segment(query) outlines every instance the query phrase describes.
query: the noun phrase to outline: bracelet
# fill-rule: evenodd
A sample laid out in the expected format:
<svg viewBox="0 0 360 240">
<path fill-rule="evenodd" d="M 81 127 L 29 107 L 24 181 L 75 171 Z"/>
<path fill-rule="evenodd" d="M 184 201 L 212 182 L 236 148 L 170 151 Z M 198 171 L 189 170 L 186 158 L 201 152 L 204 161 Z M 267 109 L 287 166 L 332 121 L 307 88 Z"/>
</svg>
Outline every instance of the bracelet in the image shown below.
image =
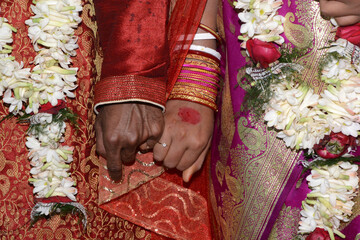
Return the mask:
<svg viewBox="0 0 360 240">
<path fill-rule="evenodd" d="M 220 43 L 222 43 L 222 40 L 220 36 L 217 32 L 206 25 L 201 23 L 200 22 L 199 28 L 200 28 L 206 31 L 214 36 L 219 42 Z"/>
<path fill-rule="evenodd" d="M 185 100 L 195 102 L 209 107 L 216 111 L 217 109 L 216 102 L 217 96 L 220 86 L 220 74 L 219 61 L 217 58 L 213 59 L 213 55 L 210 59 L 202 54 L 197 55 L 192 53 L 187 55 L 187 57 L 172 91 L 168 99 L 174 99 Z"/>
<path fill-rule="evenodd" d="M 198 72 L 202 72 L 208 74 L 217 76 L 217 75 L 219 71 L 216 70 L 218 69 L 212 69 L 208 67 L 205 67 L 201 65 L 198 66 L 194 65 L 190 65 L 184 64 L 183 67 L 184 70 L 190 70 L 194 68 L 195 67 L 196 67 Z"/>
<path fill-rule="evenodd" d="M 215 68 L 219 69 L 219 63 L 220 63 L 219 59 L 216 58 L 208 54 L 204 54 L 203 52 L 199 52 L 199 54 L 195 54 L 189 53 L 187 56 L 187 62 L 191 64 L 193 63 L 191 62 L 195 62 L 195 66 L 196 65 L 203 63 L 204 66 L 208 66 L 210 64 Z M 206 56 L 208 55 L 212 57 L 212 58 Z"/>
<path fill-rule="evenodd" d="M 194 39 L 192 40 L 209 40 L 216 39 L 216 37 L 215 37 L 210 33 L 196 33 Z"/>
<path fill-rule="evenodd" d="M 214 63 L 217 64 L 219 63 L 219 59 L 210 54 L 203 52 L 195 50 L 189 50 L 188 53 L 189 58 L 194 58 L 195 59 L 199 58 L 204 57 L 207 59 L 209 59 L 213 60 Z M 190 56 L 191 54 L 191 57 Z"/>
<path fill-rule="evenodd" d="M 214 79 L 218 81 L 219 81 L 219 79 L 216 75 L 215 77 L 211 75 L 202 74 L 201 78 L 198 77 L 198 74 L 190 72 L 188 72 L 184 71 L 184 73 L 178 78 L 186 78 L 199 79 L 201 81 L 208 82 L 208 83 L 219 87 L 219 84 L 215 82 L 214 83 Z"/>
<path fill-rule="evenodd" d="M 198 45 L 196 45 L 192 44 L 189 49 L 192 50 L 200 51 L 206 53 L 207 53 L 213 56 L 219 60 L 220 60 L 221 56 L 220 53 L 215 50 L 211 48 L 206 47 Z"/>
</svg>

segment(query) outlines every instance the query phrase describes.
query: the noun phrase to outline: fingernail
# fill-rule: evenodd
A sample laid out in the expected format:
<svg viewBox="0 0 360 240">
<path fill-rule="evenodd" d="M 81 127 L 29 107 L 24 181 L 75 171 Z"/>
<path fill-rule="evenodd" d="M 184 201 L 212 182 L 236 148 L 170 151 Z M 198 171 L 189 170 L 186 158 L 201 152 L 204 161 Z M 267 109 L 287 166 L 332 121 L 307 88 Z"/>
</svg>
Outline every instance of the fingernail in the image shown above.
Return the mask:
<svg viewBox="0 0 360 240">
<path fill-rule="evenodd" d="M 193 175 L 192 173 L 189 177 L 188 182 L 190 181 Z"/>
<path fill-rule="evenodd" d="M 112 181 L 112 183 L 117 183 L 121 182 L 122 178 L 121 174 L 120 176 L 117 174 L 113 174 L 109 172 L 109 175 Z"/>
</svg>

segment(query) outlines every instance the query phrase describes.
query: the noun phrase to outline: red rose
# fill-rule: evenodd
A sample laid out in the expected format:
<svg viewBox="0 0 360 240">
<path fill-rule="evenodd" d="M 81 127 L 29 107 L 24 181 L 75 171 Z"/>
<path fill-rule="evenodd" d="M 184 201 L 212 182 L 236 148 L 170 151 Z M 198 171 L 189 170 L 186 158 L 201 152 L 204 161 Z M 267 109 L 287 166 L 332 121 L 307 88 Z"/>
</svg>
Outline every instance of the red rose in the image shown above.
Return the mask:
<svg viewBox="0 0 360 240">
<path fill-rule="evenodd" d="M 60 110 L 66 107 L 66 103 L 62 100 L 58 100 L 58 104 L 55 106 L 51 106 L 53 105 L 49 102 L 40 106 L 39 112 L 42 113 L 57 114 L 59 111 Z"/>
<path fill-rule="evenodd" d="M 328 232 L 321 228 L 317 228 L 305 239 L 308 240 L 330 240 L 330 237 Z"/>
<path fill-rule="evenodd" d="M 35 202 L 48 203 L 60 203 L 60 202 L 64 203 L 73 202 L 72 200 L 67 197 L 59 196 L 52 196 L 54 197 L 42 198 L 35 198 Z"/>
<path fill-rule="evenodd" d="M 272 63 L 279 59 L 281 55 L 278 49 L 275 44 L 261 41 L 262 40 L 255 39 L 251 39 L 246 42 L 246 48 L 251 57 L 256 63 L 260 63 L 261 67 L 266 68 L 268 68 L 270 63 Z"/>
<path fill-rule="evenodd" d="M 317 154 L 321 157 L 325 159 L 331 159 L 339 157 L 346 153 L 348 149 L 350 146 L 354 146 L 355 144 L 356 139 L 354 137 L 345 135 L 341 132 L 337 133 L 332 132 L 330 135 L 326 135 L 319 143 L 319 144 L 314 145 L 313 149 L 314 149 Z"/>
<path fill-rule="evenodd" d="M 338 27 L 337 30 L 335 39 L 342 38 L 347 40 L 355 45 L 360 46 L 360 23 L 356 23 L 358 24 L 350 25 L 351 26 Z"/>
</svg>

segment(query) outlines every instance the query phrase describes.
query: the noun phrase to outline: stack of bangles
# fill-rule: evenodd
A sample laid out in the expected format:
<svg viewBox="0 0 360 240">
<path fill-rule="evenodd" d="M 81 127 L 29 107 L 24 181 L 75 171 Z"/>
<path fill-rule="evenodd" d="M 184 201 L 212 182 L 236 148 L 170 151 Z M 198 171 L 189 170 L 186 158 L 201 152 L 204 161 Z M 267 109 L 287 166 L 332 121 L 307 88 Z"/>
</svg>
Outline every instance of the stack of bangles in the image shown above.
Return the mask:
<svg viewBox="0 0 360 240">
<path fill-rule="evenodd" d="M 185 100 L 195 102 L 207 106 L 216 111 L 217 109 L 216 101 L 218 92 L 220 87 L 220 70 L 219 63 L 220 54 L 212 49 L 200 46 L 192 45 L 189 51 L 177 80 L 169 98 L 170 99 Z"/>
</svg>

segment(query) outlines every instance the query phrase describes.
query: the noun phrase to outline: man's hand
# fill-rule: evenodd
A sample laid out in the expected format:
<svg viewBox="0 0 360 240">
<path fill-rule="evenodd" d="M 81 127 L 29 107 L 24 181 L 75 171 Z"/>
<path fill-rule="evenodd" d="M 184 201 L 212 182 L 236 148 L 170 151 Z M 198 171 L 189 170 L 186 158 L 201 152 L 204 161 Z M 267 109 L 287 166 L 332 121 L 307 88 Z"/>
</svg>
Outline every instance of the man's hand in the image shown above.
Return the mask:
<svg viewBox="0 0 360 240">
<path fill-rule="evenodd" d="M 115 181 L 121 180 L 122 176 L 122 164 L 134 162 L 136 154 L 139 148 L 143 150 L 153 148 L 160 138 L 164 127 L 164 121 L 163 114 L 160 108 L 151 105 L 139 103 L 121 103 L 117 104 L 106 105 L 102 106 L 96 120 L 95 126 L 96 134 L 97 152 L 107 160 L 107 165 L 110 177 Z"/>
<path fill-rule="evenodd" d="M 165 124 L 164 132 L 158 144 L 155 145 L 154 150 L 154 159 L 158 161 L 163 161 L 164 166 L 171 168 L 176 168 L 181 171 L 183 171 L 183 181 L 188 182 L 193 174 L 200 169 L 205 159 L 207 153 L 210 147 L 213 130 L 214 120 L 214 114 L 213 110 L 200 104 L 187 101 L 175 100 L 171 100 L 166 103 Z"/>
<path fill-rule="evenodd" d="M 343 26 L 355 24 L 359 22 L 360 22 L 360 1 L 358 0 L 320 0 L 320 7 L 322 15 L 326 17 L 334 17 L 339 26 Z"/>
</svg>

